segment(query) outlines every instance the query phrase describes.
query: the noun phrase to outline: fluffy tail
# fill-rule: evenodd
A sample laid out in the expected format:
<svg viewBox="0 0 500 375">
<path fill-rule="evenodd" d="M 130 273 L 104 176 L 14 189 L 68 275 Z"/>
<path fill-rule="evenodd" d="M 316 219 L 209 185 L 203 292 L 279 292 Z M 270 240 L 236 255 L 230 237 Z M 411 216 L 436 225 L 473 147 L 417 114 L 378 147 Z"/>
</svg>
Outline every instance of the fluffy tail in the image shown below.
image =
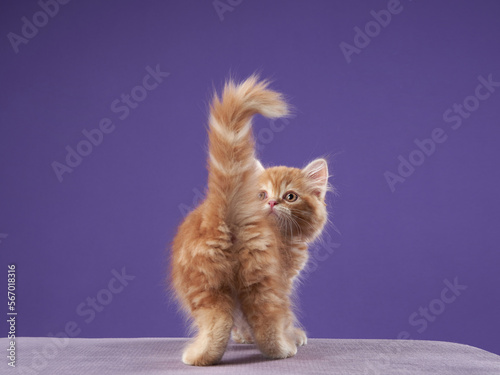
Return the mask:
<svg viewBox="0 0 500 375">
<path fill-rule="evenodd" d="M 252 131 L 251 118 L 257 113 L 269 118 L 285 117 L 288 113 L 288 107 L 281 94 L 268 89 L 269 81 L 259 81 L 257 76 L 253 75 L 245 81 L 237 85 L 231 80 L 226 83 L 220 98 L 215 94 L 211 107 L 209 123 L 209 148 L 208 167 L 209 171 L 208 190 L 208 199 L 212 205 L 211 213 L 224 220 L 239 225 L 257 212 L 258 207 L 256 203 L 258 191 L 258 170 L 254 151 L 255 143 Z"/>
</svg>

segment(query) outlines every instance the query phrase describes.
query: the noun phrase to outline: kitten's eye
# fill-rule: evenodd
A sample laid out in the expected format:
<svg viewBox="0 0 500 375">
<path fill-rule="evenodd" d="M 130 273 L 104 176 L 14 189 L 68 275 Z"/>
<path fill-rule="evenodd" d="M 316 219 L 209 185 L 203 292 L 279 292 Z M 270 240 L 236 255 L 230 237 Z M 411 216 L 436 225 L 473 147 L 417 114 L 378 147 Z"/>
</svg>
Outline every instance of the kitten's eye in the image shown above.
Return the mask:
<svg viewBox="0 0 500 375">
<path fill-rule="evenodd" d="M 258 195 L 259 199 L 262 200 L 266 199 L 267 197 L 267 192 L 265 191 L 260 191 Z"/>
<path fill-rule="evenodd" d="M 284 197 L 283 195 L 283 199 L 284 199 L 289 202 L 293 202 L 297 200 L 298 199 L 298 195 L 295 193 L 290 191 L 290 192 L 285 193 Z"/>
</svg>

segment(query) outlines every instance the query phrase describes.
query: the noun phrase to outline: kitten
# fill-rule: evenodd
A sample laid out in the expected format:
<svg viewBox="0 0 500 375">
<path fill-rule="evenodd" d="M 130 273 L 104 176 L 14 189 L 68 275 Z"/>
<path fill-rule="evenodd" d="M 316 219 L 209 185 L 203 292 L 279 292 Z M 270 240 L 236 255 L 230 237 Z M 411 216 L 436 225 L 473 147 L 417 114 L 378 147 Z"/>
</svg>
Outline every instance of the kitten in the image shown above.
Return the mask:
<svg viewBox="0 0 500 375">
<path fill-rule="evenodd" d="M 227 82 L 220 98 L 215 95 L 212 103 L 209 124 L 208 190 L 205 199 L 181 224 L 172 245 L 171 268 L 172 286 L 182 306 L 190 315 L 197 333 L 193 342 L 185 348 L 182 359 L 188 365 L 213 365 L 222 358 L 234 325 L 242 327 L 264 355 L 270 358 L 286 358 L 296 354 L 297 345 L 305 344 L 305 332 L 294 327 L 295 319 L 291 306 L 292 281 L 307 261 L 307 243 L 317 237 L 326 221 L 326 210 L 323 202 L 328 183 L 326 163 L 321 159 L 313 162 L 302 170 L 282 167 L 270 168 L 264 171 L 255 158 L 251 119 L 256 112 L 270 118 L 287 116 L 288 108 L 281 95 L 268 89 L 268 83 L 253 76 L 237 86 L 233 81 Z"/>
</svg>

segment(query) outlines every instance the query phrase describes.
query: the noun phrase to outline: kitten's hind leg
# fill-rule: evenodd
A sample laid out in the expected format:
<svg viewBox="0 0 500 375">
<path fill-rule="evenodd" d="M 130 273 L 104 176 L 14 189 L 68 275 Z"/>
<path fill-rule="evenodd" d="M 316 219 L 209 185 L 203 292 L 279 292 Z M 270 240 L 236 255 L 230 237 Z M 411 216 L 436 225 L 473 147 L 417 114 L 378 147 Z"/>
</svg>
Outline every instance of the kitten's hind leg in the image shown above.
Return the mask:
<svg viewBox="0 0 500 375">
<path fill-rule="evenodd" d="M 242 305 L 242 309 L 252 329 L 255 341 L 261 352 L 267 357 L 277 359 L 285 358 L 294 356 L 297 351 L 295 340 L 288 334 L 286 324 L 290 313 L 288 300 L 286 295 L 281 295 L 277 293 L 264 282 L 252 285 L 245 291 L 240 294 L 240 300 Z"/>
<path fill-rule="evenodd" d="M 228 344 L 233 323 L 232 311 L 233 307 L 232 299 L 228 293 L 218 290 L 208 290 L 199 295 L 199 298 L 204 300 L 197 309 L 192 310 L 192 315 L 194 319 L 194 323 L 198 331 L 197 335 L 192 343 L 185 348 L 182 358 L 184 364 L 200 366 L 213 365 L 220 361 Z"/>
</svg>

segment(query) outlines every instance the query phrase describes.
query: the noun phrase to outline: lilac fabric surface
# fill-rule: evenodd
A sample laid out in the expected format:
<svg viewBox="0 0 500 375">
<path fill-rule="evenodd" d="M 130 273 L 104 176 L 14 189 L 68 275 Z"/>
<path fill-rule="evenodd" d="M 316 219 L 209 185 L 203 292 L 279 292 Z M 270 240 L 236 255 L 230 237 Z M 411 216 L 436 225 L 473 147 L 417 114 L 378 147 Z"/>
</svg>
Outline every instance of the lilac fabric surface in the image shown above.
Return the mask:
<svg viewBox="0 0 500 375">
<path fill-rule="evenodd" d="M 300 348 L 296 356 L 285 360 L 266 360 L 254 346 L 230 343 L 220 365 L 202 368 L 187 366 L 181 362 L 181 352 L 188 339 L 177 338 L 91 339 L 76 338 L 57 341 L 52 338 L 18 338 L 16 344 L 16 368 L 10 368 L 4 361 L 0 374 L 48 374 L 52 375 L 65 374 L 79 375 L 99 374 L 103 375 L 120 374 L 226 374 L 326 374 L 383 374 L 414 375 L 412 374 L 459 375 L 500 374 L 500 356 L 474 347 L 460 344 L 432 341 L 316 339 L 311 339 L 308 345 Z M 5 337 L 0 342 L 3 348 L 7 347 L 8 341 Z"/>
</svg>

